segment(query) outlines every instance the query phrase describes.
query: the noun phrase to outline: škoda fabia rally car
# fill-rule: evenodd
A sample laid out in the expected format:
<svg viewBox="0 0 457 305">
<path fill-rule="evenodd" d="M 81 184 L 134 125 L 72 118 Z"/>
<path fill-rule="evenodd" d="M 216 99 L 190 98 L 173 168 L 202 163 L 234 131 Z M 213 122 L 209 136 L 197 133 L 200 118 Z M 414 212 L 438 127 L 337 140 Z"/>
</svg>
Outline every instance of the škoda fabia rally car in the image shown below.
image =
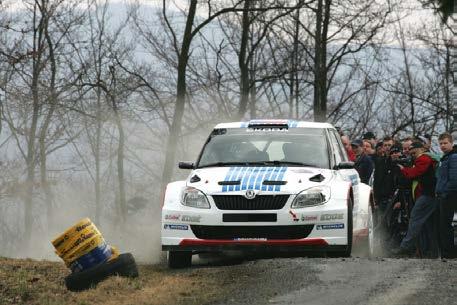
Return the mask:
<svg viewBox="0 0 457 305">
<path fill-rule="evenodd" d="M 331 124 L 293 121 L 289 120 L 254 120 L 247 122 L 218 124 L 211 133 L 195 163 L 180 162 L 179 167 L 192 170 L 186 181 L 171 182 L 166 189 L 162 214 L 162 249 L 168 252 L 168 265 L 173 268 L 190 266 L 192 254 L 206 252 L 218 252 L 227 250 L 256 251 L 272 251 L 323 252 L 337 256 L 350 256 L 353 242 L 361 240 L 369 252 L 372 247 L 372 210 L 371 188 L 361 182 L 352 162 L 349 162 L 337 131 Z"/>
</svg>

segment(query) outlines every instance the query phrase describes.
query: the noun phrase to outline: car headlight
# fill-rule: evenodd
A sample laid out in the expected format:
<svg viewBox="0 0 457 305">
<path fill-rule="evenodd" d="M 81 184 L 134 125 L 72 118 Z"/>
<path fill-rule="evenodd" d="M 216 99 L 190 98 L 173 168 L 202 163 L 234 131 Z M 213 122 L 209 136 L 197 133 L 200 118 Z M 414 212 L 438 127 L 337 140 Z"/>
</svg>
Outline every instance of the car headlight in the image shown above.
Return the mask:
<svg viewBox="0 0 457 305">
<path fill-rule="evenodd" d="M 330 187 L 326 186 L 317 186 L 305 190 L 298 194 L 295 198 L 290 208 L 302 208 L 314 206 L 321 205 L 327 202 L 330 198 Z"/>
<path fill-rule="evenodd" d="M 181 199 L 181 203 L 186 206 L 197 208 L 209 209 L 210 205 L 204 193 L 195 188 L 191 187 L 186 187 L 183 192 Z"/>
</svg>

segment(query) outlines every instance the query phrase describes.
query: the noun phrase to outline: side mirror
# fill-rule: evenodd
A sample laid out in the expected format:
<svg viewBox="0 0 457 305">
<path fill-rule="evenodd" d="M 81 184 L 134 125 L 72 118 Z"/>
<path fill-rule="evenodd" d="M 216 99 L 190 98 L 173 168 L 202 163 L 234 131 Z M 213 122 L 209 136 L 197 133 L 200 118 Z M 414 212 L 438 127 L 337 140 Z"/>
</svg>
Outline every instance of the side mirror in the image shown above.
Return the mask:
<svg viewBox="0 0 457 305">
<path fill-rule="evenodd" d="M 344 161 L 342 162 L 341 162 L 337 165 L 336 165 L 334 169 L 336 170 L 345 169 L 353 169 L 354 167 L 354 162 L 350 161 Z"/>
<path fill-rule="evenodd" d="M 182 169 L 194 169 L 194 163 L 192 162 L 179 162 L 178 165 L 179 168 Z"/>
</svg>

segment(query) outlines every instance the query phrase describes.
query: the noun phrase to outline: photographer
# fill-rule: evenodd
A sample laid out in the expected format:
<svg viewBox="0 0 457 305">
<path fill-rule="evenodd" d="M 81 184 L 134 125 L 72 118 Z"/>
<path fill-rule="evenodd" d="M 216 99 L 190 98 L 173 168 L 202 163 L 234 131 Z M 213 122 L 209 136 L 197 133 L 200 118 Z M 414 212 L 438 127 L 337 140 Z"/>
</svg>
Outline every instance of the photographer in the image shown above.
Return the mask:
<svg viewBox="0 0 457 305">
<path fill-rule="evenodd" d="M 411 194 L 411 181 L 403 176 L 400 169 L 396 164 L 399 164 L 405 167 L 412 167 L 411 158 L 407 157 L 402 154 L 402 148 L 399 144 L 393 146 L 390 150 L 390 155 L 392 162 L 392 169 L 394 192 L 389 205 L 387 209 L 385 219 L 388 230 L 389 246 L 392 247 L 398 247 L 402 238 L 406 235 L 410 210 L 412 208 L 413 202 Z"/>
<path fill-rule="evenodd" d="M 411 212 L 407 235 L 403 239 L 399 248 L 393 250 L 392 253 L 398 255 L 409 255 L 414 254 L 416 239 L 421 241 L 419 246 L 421 255 L 432 257 L 436 257 L 438 252 L 434 227 L 434 223 L 433 214 L 437 208 L 437 204 L 435 198 L 435 186 L 436 182 L 435 173 L 435 162 L 430 156 L 426 154 L 426 150 L 422 142 L 416 141 L 411 144 L 410 149 L 410 153 L 414 161 L 414 166 L 410 168 L 405 167 L 400 164 L 397 165 L 400 169 L 404 177 L 413 180 L 413 196 L 415 200 L 414 206 Z"/>
</svg>

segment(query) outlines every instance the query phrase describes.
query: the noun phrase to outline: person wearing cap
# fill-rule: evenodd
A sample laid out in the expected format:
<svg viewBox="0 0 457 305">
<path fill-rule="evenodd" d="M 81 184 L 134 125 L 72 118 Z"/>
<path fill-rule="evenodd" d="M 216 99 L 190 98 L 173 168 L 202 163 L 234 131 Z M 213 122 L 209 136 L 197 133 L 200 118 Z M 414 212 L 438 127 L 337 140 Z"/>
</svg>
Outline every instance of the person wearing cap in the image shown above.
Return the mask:
<svg viewBox="0 0 457 305">
<path fill-rule="evenodd" d="M 457 151 L 455 147 L 453 147 L 453 139 L 451 134 L 447 133 L 443 133 L 438 138 L 440 149 L 444 154 L 440 161 L 440 165 L 437 176 L 436 193 L 440 209 L 439 218 L 439 229 L 441 256 L 443 258 L 455 258 L 456 256 L 454 248 L 454 231 L 452 225 L 454 214 L 457 210 Z"/>
<path fill-rule="evenodd" d="M 437 257 L 438 253 L 438 247 L 436 240 L 433 215 L 437 207 L 437 203 L 435 199 L 435 186 L 436 182 L 435 173 L 435 162 L 430 156 L 426 154 L 426 150 L 423 143 L 419 141 L 414 141 L 410 147 L 410 153 L 414 160 L 414 166 L 409 168 L 398 163 L 401 173 L 407 178 L 413 180 L 413 196 L 415 203 L 410 216 L 407 235 L 403 239 L 399 248 L 393 250 L 392 253 L 399 255 L 413 254 L 415 251 L 415 245 L 418 240 L 419 248 L 421 256 Z"/>
<path fill-rule="evenodd" d="M 354 140 L 351 144 L 352 149 L 354 152 L 356 156 L 354 167 L 357 171 L 361 180 L 362 183 L 368 184 L 370 178 L 373 171 L 373 163 L 370 157 L 366 155 L 363 148 L 363 144 L 362 140 Z"/>
</svg>

